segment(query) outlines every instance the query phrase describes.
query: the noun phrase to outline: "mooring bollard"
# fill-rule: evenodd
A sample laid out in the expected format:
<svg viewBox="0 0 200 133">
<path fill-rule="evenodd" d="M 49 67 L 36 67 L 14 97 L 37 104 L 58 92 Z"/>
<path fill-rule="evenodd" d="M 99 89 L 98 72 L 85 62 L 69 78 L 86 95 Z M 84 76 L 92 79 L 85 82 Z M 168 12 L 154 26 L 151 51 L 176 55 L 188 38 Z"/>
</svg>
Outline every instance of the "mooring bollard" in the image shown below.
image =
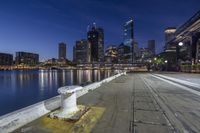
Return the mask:
<svg viewBox="0 0 200 133">
<path fill-rule="evenodd" d="M 78 86 L 65 86 L 60 88 L 59 87 L 58 92 L 61 96 L 61 108 L 60 112 L 55 113 L 51 114 L 54 116 L 52 117 L 57 117 L 62 119 L 63 118 L 67 118 L 71 116 L 71 115 L 77 111 L 78 111 L 76 95 L 76 91 L 80 90 L 84 87 Z"/>
</svg>

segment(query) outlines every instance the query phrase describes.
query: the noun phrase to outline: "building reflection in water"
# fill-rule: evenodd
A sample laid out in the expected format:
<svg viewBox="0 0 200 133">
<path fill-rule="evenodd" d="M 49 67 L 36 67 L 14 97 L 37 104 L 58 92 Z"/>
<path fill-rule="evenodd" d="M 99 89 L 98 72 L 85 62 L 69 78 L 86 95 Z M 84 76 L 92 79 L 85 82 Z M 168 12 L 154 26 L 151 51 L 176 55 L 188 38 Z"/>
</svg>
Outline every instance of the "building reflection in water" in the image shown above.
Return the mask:
<svg viewBox="0 0 200 133">
<path fill-rule="evenodd" d="M 31 70 L 27 71 L 0 71 L 0 106 L 1 110 L 0 111 L 0 115 L 2 115 L 30 105 L 38 102 L 52 97 L 58 95 L 57 90 L 59 87 L 69 85 L 84 85 L 92 83 L 90 82 L 95 82 L 103 79 L 114 74 L 114 72 L 112 71 L 90 70 L 38 70 L 40 71 L 34 70 Z"/>
<path fill-rule="evenodd" d="M 64 69 L 62 72 L 62 84 L 65 84 L 66 78 L 65 80 L 66 73 Z"/>
<path fill-rule="evenodd" d="M 73 70 L 70 70 L 70 78 L 71 80 L 70 81 L 71 86 L 74 82 Z"/>
</svg>

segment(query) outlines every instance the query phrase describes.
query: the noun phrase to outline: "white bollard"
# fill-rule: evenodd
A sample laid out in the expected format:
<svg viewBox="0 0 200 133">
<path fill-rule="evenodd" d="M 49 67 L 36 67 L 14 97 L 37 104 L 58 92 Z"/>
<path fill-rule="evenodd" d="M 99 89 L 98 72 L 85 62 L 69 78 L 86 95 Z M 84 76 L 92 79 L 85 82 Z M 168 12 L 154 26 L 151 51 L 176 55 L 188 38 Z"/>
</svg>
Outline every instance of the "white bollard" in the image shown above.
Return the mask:
<svg viewBox="0 0 200 133">
<path fill-rule="evenodd" d="M 78 86 L 65 86 L 60 88 L 59 87 L 58 92 L 61 96 L 61 111 L 58 113 L 54 114 L 54 116 L 55 116 L 62 119 L 63 118 L 67 118 L 71 116 L 71 115 L 77 111 L 78 111 L 77 103 L 76 98 L 76 91 L 80 90 L 84 87 Z"/>
</svg>

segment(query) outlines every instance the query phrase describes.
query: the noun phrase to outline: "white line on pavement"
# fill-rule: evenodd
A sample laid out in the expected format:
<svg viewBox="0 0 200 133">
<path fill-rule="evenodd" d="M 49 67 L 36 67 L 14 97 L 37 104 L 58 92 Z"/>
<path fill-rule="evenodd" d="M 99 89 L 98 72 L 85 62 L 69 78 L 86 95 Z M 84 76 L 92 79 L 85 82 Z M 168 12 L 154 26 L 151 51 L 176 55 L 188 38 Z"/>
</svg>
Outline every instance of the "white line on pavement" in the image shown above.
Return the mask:
<svg viewBox="0 0 200 133">
<path fill-rule="evenodd" d="M 154 74 L 154 75 L 168 79 L 174 81 L 179 82 L 179 83 L 187 85 L 198 88 L 200 89 L 200 85 L 195 83 L 190 82 L 188 81 L 175 78 L 173 78 L 171 77 L 158 74 Z"/>
<path fill-rule="evenodd" d="M 151 75 L 154 77 L 161 80 L 176 86 L 180 87 L 180 88 L 190 92 L 199 96 L 200 96 L 200 92 L 189 88 L 179 84 L 173 82 L 162 78 L 154 75 Z"/>
</svg>

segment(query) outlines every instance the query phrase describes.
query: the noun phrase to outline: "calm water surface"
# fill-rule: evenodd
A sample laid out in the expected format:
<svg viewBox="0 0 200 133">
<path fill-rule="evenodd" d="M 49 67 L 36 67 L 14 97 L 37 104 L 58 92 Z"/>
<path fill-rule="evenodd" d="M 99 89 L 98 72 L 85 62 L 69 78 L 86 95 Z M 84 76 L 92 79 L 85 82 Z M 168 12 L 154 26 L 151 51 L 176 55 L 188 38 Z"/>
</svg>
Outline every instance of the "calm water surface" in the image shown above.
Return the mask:
<svg viewBox="0 0 200 133">
<path fill-rule="evenodd" d="M 108 70 L 104 71 L 98 70 L 44 70 L 34 71 L 30 70 L 32 71 L 0 71 L 0 116 L 2 115 L 16 110 L 30 105 L 38 102 L 52 97 L 58 95 L 57 90 L 59 87 L 67 85 L 82 85 L 87 83 L 87 84 L 92 82 L 99 81 L 114 74 L 114 71 Z"/>
</svg>

